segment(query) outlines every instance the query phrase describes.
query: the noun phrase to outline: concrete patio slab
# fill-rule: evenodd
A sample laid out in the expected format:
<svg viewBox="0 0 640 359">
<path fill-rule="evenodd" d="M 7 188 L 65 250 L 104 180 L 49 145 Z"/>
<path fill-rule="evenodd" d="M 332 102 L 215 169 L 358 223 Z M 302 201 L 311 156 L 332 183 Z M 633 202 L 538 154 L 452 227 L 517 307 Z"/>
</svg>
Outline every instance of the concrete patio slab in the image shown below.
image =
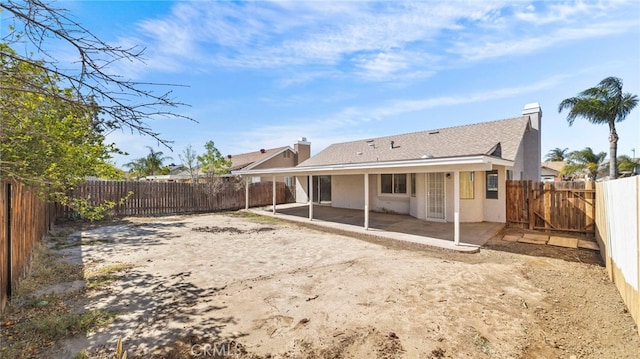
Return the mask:
<svg viewBox="0 0 640 359">
<path fill-rule="evenodd" d="M 578 238 L 573 237 L 551 236 L 547 244 L 557 246 L 569 248 L 577 248 L 578 246 Z"/>
<path fill-rule="evenodd" d="M 360 210 L 337 208 L 321 205 L 314 205 L 313 212 L 313 220 L 309 220 L 308 204 L 286 204 L 276 206 L 276 215 L 272 214 L 272 207 L 253 208 L 249 211 L 261 215 L 270 216 L 285 220 L 337 231 L 342 234 L 374 237 L 391 239 L 462 252 L 478 252 L 480 247 L 504 228 L 504 224 L 488 222 L 460 224 L 460 244 L 456 246 L 453 241 L 453 223 L 445 223 L 425 221 L 407 215 L 369 212 L 369 229 L 364 229 L 364 211 Z"/>
</svg>

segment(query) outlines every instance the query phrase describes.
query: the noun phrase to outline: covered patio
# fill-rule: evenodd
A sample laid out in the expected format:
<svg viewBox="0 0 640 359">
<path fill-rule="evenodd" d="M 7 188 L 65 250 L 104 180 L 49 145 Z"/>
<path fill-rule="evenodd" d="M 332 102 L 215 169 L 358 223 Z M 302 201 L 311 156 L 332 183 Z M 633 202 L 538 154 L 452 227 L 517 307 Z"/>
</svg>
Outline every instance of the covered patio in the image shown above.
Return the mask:
<svg viewBox="0 0 640 359">
<path fill-rule="evenodd" d="M 428 246 L 466 252 L 477 252 L 481 246 L 494 236 L 505 226 L 501 223 L 486 222 L 460 223 L 460 242 L 457 246 L 454 242 L 454 223 L 449 223 L 425 221 L 408 215 L 373 212 L 369 212 L 369 225 L 367 229 L 363 228 L 365 217 L 365 210 L 348 209 L 319 205 L 313 205 L 313 219 L 309 220 L 309 208 L 307 204 L 294 203 L 276 206 L 275 212 L 273 206 L 248 209 L 254 213 L 265 216 L 270 216 L 293 222 L 297 222 L 359 235 L 372 236 L 415 243 Z"/>
</svg>

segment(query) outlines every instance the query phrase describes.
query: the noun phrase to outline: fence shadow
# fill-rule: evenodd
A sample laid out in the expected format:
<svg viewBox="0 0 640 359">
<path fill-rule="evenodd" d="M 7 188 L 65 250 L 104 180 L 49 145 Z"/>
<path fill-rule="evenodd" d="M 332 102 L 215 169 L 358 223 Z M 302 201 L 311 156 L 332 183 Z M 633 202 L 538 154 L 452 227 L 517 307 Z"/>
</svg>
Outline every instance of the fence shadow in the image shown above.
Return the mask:
<svg viewBox="0 0 640 359">
<path fill-rule="evenodd" d="M 134 267 L 126 269 L 117 276 L 117 280 L 106 287 L 86 290 L 86 296 L 77 303 L 75 311 L 83 312 L 98 309 L 117 314 L 115 321 L 106 328 L 90 335 L 80 335 L 56 344 L 55 358 L 70 358 L 82 349 L 89 348 L 91 353 L 113 356 L 118 338 L 122 337 L 125 348 L 132 354 L 149 356 L 153 353 L 175 351 L 176 342 L 189 343 L 196 340 L 200 343 L 229 343 L 246 335 L 238 332 L 231 336 L 221 337 L 222 328 L 226 325 L 235 323 L 235 318 L 219 314 L 224 307 L 211 304 L 212 299 L 225 287 L 203 287 L 192 283 L 190 270 L 172 274 L 143 271 L 133 262 Z M 185 222 L 178 219 L 174 221 L 140 223 L 128 220 L 113 221 L 81 226 L 71 226 L 79 230 L 54 243 L 54 251 L 61 256 L 62 260 L 76 264 L 95 264 L 95 258 L 111 258 L 110 263 L 119 263 L 118 257 L 129 251 L 143 251 L 150 246 L 165 245 L 178 237 L 171 230 L 185 227 Z"/>
<path fill-rule="evenodd" d="M 196 340 L 200 343 L 218 343 L 236 341 L 247 334 L 240 333 L 222 338 L 221 333 L 225 325 L 235 323 L 235 319 L 230 316 L 222 316 L 217 313 L 226 307 L 209 305 L 207 299 L 225 288 L 201 288 L 189 281 L 190 271 L 168 276 L 155 275 L 140 272 L 134 268 L 126 273 L 115 286 L 91 296 L 84 310 L 90 310 L 99 307 L 119 314 L 109 327 L 90 336 L 84 335 L 70 339 L 60 345 L 63 349 L 57 356 L 62 357 L 70 357 L 77 353 L 79 348 L 90 348 L 102 353 L 113 354 L 117 340 L 122 337 L 126 348 L 130 354 L 169 352 L 175 347 L 177 341 L 190 342 Z"/>
</svg>

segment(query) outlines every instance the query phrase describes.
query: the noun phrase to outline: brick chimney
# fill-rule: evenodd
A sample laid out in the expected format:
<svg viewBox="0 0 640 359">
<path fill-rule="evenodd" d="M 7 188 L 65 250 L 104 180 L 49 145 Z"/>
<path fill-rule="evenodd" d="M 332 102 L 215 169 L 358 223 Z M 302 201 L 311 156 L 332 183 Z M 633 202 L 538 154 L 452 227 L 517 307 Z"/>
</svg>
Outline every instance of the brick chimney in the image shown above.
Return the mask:
<svg viewBox="0 0 640 359">
<path fill-rule="evenodd" d="M 311 143 L 307 141 L 307 137 L 301 137 L 295 145 L 294 143 L 294 150 L 296 153 L 296 160 L 295 165 L 297 165 L 303 162 L 309 158 L 310 158 L 310 149 Z"/>
</svg>

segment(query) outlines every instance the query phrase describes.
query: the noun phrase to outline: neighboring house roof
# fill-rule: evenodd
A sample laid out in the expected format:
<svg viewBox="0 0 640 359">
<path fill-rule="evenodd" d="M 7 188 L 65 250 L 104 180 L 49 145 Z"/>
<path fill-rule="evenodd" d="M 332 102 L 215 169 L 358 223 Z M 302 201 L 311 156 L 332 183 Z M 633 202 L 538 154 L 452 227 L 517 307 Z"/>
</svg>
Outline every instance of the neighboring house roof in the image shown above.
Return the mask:
<svg viewBox="0 0 640 359">
<path fill-rule="evenodd" d="M 442 158 L 484 155 L 493 156 L 511 161 L 515 159 L 524 134 L 529 125 L 529 115 L 510 119 L 433 130 L 388 136 L 370 139 L 333 144 L 316 155 L 301 163 L 298 167 L 305 167 L 378 162 L 398 161 L 431 158 Z"/>
<path fill-rule="evenodd" d="M 185 166 L 181 165 L 179 165 L 171 164 L 167 166 L 169 169 L 169 174 L 173 175 L 178 174 L 184 171 L 186 168 Z"/>
<path fill-rule="evenodd" d="M 541 169 L 545 172 L 554 172 L 552 173 L 557 174 L 561 173 L 563 168 L 565 167 L 566 163 L 565 161 L 548 161 L 546 162 L 542 162 L 541 165 Z"/>
<path fill-rule="evenodd" d="M 288 146 L 275 148 L 262 150 L 246 153 L 231 156 L 231 160 L 232 164 L 230 168 L 231 171 L 244 170 L 249 170 L 254 167 L 274 157 L 287 150 L 294 151 Z"/>
<path fill-rule="evenodd" d="M 187 175 L 183 175 L 185 174 L 177 173 L 179 174 L 159 175 L 151 175 L 140 178 L 140 180 L 155 181 L 164 181 L 181 180 L 185 180 L 191 178 Z"/>
</svg>

